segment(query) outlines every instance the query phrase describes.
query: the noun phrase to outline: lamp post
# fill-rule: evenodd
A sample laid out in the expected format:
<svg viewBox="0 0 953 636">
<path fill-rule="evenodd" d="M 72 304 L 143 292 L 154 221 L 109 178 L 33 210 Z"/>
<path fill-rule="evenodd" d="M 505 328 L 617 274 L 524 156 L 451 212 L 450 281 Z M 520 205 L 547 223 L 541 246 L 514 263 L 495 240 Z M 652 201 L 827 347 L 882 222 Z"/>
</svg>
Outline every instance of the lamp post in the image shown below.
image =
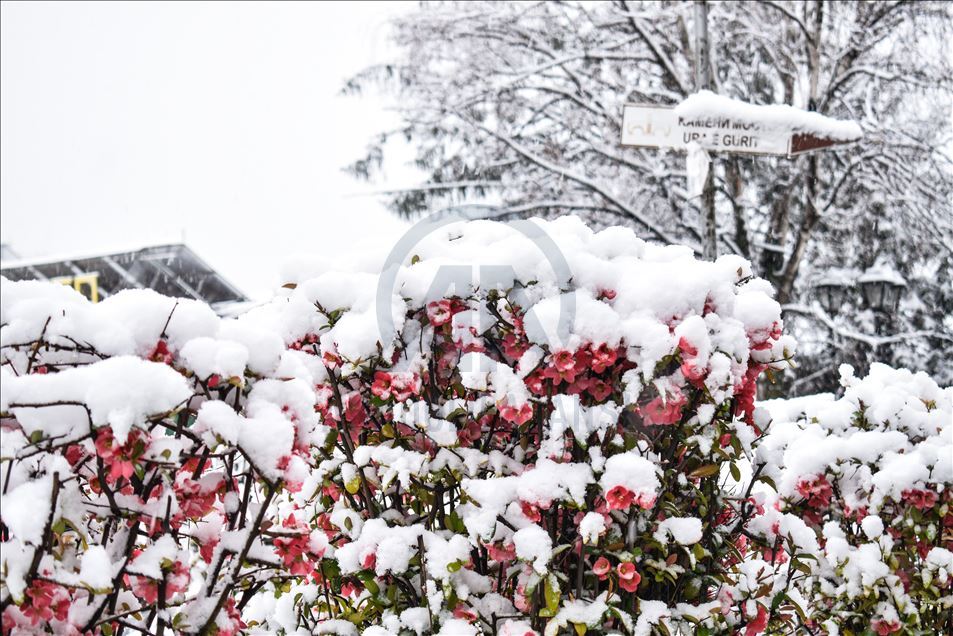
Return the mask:
<svg viewBox="0 0 953 636">
<path fill-rule="evenodd" d="M 817 299 L 825 311 L 831 315 L 837 314 L 847 299 L 848 293 L 853 287 L 853 281 L 848 272 L 838 269 L 831 269 L 822 278 L 816 281 L 814 288 Z"/>
<path fill-rule="evenodd" d="M 906 286 L 906 282 L 900 274 L 888 265 L 877 265 L 866 270 L 857 280 L 867 306 L 875 311 L 887 314 L 896 313 L 903 290 Z"/>
</svg>

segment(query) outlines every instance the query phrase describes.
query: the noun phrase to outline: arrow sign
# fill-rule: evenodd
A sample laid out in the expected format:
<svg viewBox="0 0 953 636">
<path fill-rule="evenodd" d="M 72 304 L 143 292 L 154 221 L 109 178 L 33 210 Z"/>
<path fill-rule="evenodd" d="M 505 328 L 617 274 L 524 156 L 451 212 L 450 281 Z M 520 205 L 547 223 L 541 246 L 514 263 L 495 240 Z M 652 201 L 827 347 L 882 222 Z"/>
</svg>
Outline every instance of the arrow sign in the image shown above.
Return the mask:
<svg viewBox="0 0 953 636">
<path fill-rule="evenodd" d="M 775 118 L 758 119 L 751 117 L 737 117 L 729 115 L 718 115 L 685 117 L 676 113 L 675 107 L 630 104 L 623 108 L 622 145 L 629 146 L 686 149 L 693 142 L 709 151 L 763 155 L 794 156 L 852 142 L 828 138 L 807 132 L 794 132 L 788 127 L 779 124 Z"/>
</svg>

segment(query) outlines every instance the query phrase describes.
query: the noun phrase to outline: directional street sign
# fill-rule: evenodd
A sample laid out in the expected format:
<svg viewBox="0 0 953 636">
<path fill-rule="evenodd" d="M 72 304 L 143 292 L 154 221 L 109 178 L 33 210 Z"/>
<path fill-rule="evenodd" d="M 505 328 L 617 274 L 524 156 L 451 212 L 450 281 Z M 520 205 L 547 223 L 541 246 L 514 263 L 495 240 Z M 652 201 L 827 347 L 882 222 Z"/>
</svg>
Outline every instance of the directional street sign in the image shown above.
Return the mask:
<svg viewBox="0 0 953 636">
<path fill-rule="evenodd" d="M 708 151 L 749 154 L 794 156 L 849 142 L 823 138 L 807 133 L 796 133 L 770 126 L 760 122 L 722 116 L 686 118 L 676 114 L 674 107 L 647 105 L 625 105 L 623 115 L 622 144 L 628 146 L 686 149 L 692 141 Z"/>
</svg>

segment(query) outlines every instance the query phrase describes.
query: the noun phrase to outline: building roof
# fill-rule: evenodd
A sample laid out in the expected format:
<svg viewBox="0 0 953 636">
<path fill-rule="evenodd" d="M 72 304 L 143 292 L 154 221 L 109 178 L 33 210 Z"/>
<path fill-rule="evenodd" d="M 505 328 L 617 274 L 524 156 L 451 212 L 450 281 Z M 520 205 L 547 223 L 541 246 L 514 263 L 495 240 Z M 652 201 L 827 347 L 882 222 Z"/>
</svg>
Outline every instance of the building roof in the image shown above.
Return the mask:
<svg viewBox="0 0 953 636">
<path fill-rule="evenodd" d="M 214 307 L 243 303 L 249 300 L 244 294 L 215 271 L 185 244 L 169 244 L 113 253 L 28 261 L 4 262 L 0 270 L 1 275 L 11 280 L 36 280 L 67 279 L 83 276 L 95 275 L 99 298 L 106 297 L 124 289 L 147 288 L 168 296 L 191 298 L 205 302 Z"/>
</svg>

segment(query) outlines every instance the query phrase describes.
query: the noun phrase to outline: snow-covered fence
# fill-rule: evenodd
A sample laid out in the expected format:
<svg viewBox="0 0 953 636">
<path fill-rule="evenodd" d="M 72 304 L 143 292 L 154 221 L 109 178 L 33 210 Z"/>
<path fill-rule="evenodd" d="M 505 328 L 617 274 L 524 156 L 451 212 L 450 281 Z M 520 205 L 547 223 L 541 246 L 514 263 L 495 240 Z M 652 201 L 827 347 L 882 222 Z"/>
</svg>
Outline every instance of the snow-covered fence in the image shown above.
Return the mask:
<svg viewBox="0 0 953 636">
<path fill-rule="evenodd" d="M 36 282 L 2 282 L 0 353 L 2 389 L 2 604 L 4 631 L 238 633 L 497 634 L 745 630 L 747 635 L 841 620 L 854 591 L 841 598 L 820 546 L 834 537 L 818 524 L 839 517 L 817 473 L 785 490 L 796 467 L 784 452 L 785 436 L 761 445 L 772 419 L 753 403 L 757 377 L 788 365 L 793 349 L 769 289 L 738 256 L 698 262 L 687 248 L 650 246 L 620 227 L 595 233 L 572 217 L 539 224 L 573 273 L 566 282 L 529 235 L 504 224 L 481 221 L 446 225 L 422 238 L 398 268 L 388 294 L 381 295 L 376 273 L 301 271 L 268 303 L 234 319 L 221 319 L 203 305 L 139 290 L 122 292 L 94 306 L 69 288 Z M 916 527 L 897 536 L 897 546 L 927 540 L 931 577 L 909 593 L 949 598 L 948 531 Z M 484 264 L 513 275 L 447 294 L 431 281 L 440 268 Z M 910 482 L 923 513 L 949 521 L 949 470 Z M 949 438 L 949 395 L 927 386 L 921 409 L 923 435 Z M 556 341 L 565 295 L 573 295 L 571 329 Z M 765 504 L 776 483 L 781 530 L 771 525 Z M 805 497 L 813 513 L 796 522 Z M 911 624 L 920 616 L 900 613 L 897 620 Z M 879 605 L 888 628 L 895 617 Z"/>
</svg>

